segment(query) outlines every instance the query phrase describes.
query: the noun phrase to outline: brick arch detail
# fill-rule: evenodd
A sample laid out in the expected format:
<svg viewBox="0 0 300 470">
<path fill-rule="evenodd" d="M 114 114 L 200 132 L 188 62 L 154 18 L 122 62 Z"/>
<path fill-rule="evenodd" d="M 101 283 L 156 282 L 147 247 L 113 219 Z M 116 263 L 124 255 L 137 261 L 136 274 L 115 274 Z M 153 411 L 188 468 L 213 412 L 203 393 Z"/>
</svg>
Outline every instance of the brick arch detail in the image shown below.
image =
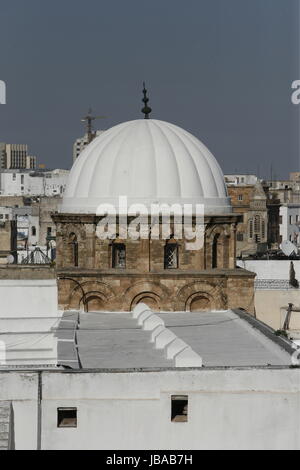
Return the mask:
<svg viewBox="0 0 300 470">
<path fill-rule="evenodd" d="M 153 308 L 156 310 L 160 310 L 160 306 L 161 298 L 155 293 L 151 291 L 143 291 L 145 292 L 141 292 L 132 300 L 130 308 L 131 311 L 139 302 L 142 302 L 146 304 L 151 308 L 151 307 L 152 306 L 147 303 L 147 299 L 151 299 L 155 303 L 156 307 Z"/>
<path fill-rule="evenodd" d="M 180 289 L 177 295 L 173 306 L 174 310 L 186 311 L 190 311 L 190 306 L 193 299 L 198 296 L 202 296 L 208 298 L 210 301 L 211 309 L 227 309 L 227 297 L 224 291 L 222 283 L 218 284 L 212 284 L 204 282 L 193 282 L 188 284 L 187 284 Z"/>
<path fill-rule="evenodd" d="M 148 281 L 139 281 L 125 290 L 123 294 L 124 298 L 124 305 L 127 305 L 129 311 L 138 303 L 139 299 L 143 297 L 150 297 L 158 303 L 158 307 L 171 295 L 168 289 L 164 286 L 156 282 Z"/>
<path fill-rule="evenodd" d="M 69 297 L 69 308 L 77 308 L 79 309 L 82 304 L 83 300 L 83 291 L 85 300 L 86 300 L 88 294 L 92 292 L 94 295 L 98 295 L 105 303 L 108 303 L 115 295 L 112 288 L 107 284 L 103 282 L 95 280 L 96 281 L 86 281 L 79 284 L 81 285 L 75 285 L 71 291 Z M 109 304 L 107 307 L 109 308 Z"/>
</svg>

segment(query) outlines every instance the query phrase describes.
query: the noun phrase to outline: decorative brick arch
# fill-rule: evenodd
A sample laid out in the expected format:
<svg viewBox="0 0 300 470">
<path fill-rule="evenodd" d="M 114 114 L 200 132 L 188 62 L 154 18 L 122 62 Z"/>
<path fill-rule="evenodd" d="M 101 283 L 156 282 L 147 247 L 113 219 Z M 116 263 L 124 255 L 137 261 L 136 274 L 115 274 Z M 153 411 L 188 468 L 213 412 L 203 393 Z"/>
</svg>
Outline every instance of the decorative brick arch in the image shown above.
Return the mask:
<svg viewBox="0 0 300 470">
<path fill-rule="evenodd" d="M 189 297 L 186 302 L 186 311 L 192 312 L 193 311 L 203 311 L 210 310 L 212 309 L 211 305 L 213 300 L 211 296 L 205 293 L 196 292 Z"/>
<path fill-rule="evenodd" d="M 81 298 L 80 305 L 81 309 L 83 307 L 87 312 L 92 311 L 98 311 L 105 310 L 108 308 L 107 301 L 108 299 L 103 294 L 98 292 L 99 291 L 90 291 L 85 293 L 84 297 Z"/>
<path fill-rule="evenodd" d="M 74 309 L 84 308 L 86 310 L 85 306 L 88 299 L 88 294 L 93 294 L 93 297 L 98 297 L 102 301 L 104 306 L 106 305 L 109 309 L 109 301 L 113 299 L 115 295 L 112 288 L 108 284 L 101 281 L 84 281 L 86 282 L 77 283 L 71 291 L 69 297 L 69 308 L 76 308 Z"/>
<path fill-rule="evenodd" d="M 207 299 L 209 303 L 208 309 L 227 309 L 227 297 L 223 288 L 222 282 L 218 284 L 212 284 L 204 281 L 202 282 L 194 282 L 187 284 L 180 289 L 176 297 L 174 304 L 174 310 L 186 311 L 190 311 L 191 306 L 193 301 L 198 297 L 199 298 Z"/>
<path fill-rule="evenodd" d="M 132 301 L 131 303 L 130 310 L 131 310 L 139 303 L 144 303 L 150 308 L 155 311 L 159 311 L 160 309 L 161 298 L 156 294 L 155 293 L 150 291 L 151 292 L 142 292 L 135 297 Z"/>
<path fill-rule="evenodd" d="M 148 281 L 140 281 L 131 286 L 123 293 L 124 299 L 124 305 L 128 305 L 128 311 L 132 310 L 136 304 L 142 301 L 147 302 L 146 298 L 151 299 L 154 305 L 157 305 L 157 309 L 159 310 L 161 305 L 171 295 L 168 289 L 160 284 L 156 282 Z"/>
</svg>

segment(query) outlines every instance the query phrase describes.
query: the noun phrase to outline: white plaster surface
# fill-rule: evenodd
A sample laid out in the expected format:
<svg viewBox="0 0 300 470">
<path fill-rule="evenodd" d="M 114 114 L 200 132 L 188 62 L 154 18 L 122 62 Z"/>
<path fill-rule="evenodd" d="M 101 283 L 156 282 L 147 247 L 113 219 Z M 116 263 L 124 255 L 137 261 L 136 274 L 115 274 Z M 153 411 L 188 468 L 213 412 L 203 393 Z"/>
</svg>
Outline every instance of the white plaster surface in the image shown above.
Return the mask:
<svg viewBox="0 0 300 470">
<path fill-rule="evenodd" d="M 169 371 L 137 372 L 92 372 L 80 373 L 42 372 L 42 429 L 41 440 L 43 449 L 267 449 L 300 449 L 299 417 L 300 413 L 300 371 L 296 369 L 254 369 L 243 370 L 208 370 L 202 369 Z M 34 373 L 0 373 L 0 400 L 13 400 L 17 448 L 36 448 L 37 436 L 37 377 Z M 171 395 L 188 395 L 188 421 L 184 423 L 171 423 Z M 57 407 L 71 407 L 78 409 L 78 428 L 57 428 Z"/>
<path fill-rule="evenodd" d="M 41 280 L 32 280 L 28 279 L 14 280 L 6 280 L 0 279 L 0 296 L 1 300 L 0 309 L 0 340 L 5 346 L 5 356 L 6 366 L 17 365 L 51 365 L 53 366 L 57 364 L 57 340 L 55 337 L 55 330 L 59 323 L 62 312 L 58 311 L 57 300 L 57 285 L 55 279 Z"/>
<path fill-rule="evenodd" d="M 0 279 L 0 296 L 1 300 L 0 311 L 0 319 L 4 317 L 16 317 L 20 318 L 29 316 L 38 317 L 57 315 L 58 308 L 57 301 L 57 284 L 55 279 L 43 280 L 28 280 L 24 279 L 20 280 L 6 280 Z"/>
<path fill-rule="evenodd" d="M 243 268 L 256 273 L 257 275 L 256 280 L 272 279 L 283 280 L 289 280 L 290 265 L 291 261 L 289 260 L 237 260 L 237 265 Z M 300 260 L 291 260 L 293 261 L 296 277 L 300 282 Z"/>
<path fill-rule="evenodd" d="M 170 123 L 151 119 L 142 119 L 123 123 L 113 127 L 93 140 L 85 149 L 76 160 L 71 170 L 61 208 L 61 212 L 95 213 L 99 204 L 109 203 L 117 207 L 119 196 L 127 196 L 129 204 L 136 203 L 143 203 L 149 208 L 152 203 L 178 203 L 205 204 L 205 213 L 228 213 L 232 211 L 222 171 L 215 158 L 203 143 L 186 131 Z"/>
</svg>

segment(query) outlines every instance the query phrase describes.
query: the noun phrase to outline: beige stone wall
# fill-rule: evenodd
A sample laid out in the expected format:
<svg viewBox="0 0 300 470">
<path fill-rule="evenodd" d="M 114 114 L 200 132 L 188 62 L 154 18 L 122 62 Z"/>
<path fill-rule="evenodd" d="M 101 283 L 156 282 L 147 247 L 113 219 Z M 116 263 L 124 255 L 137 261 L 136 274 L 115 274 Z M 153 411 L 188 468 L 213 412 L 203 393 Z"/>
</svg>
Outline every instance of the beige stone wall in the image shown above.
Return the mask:
<svg viewBox="0 0 300 470">
<path fill-rule="evenodd" d="M 24 205 L 24 197 L 22 196 L 0 196 L 0 206 L 5 207 L 23 207 Z"/>
<path fill-rule="evenodd" d="M 54 268 L 47 265 L 40 265 L 36 266 L 26 265 L 9 265 L 0 267 L 0 279 L 9 280 L 39 280 L 56 279 L 56 274 Z"/>
<path fill-rule="evenodd" d="M 7 255 L 14 254 L 14 250 L 16 250 L 16 225 L 14 221 L 6 221 L 0 223 L 0 264 L 7 264 Z"/>
<path fill-rule="evenodd" d="M 111 262 L 112 244 L 116 242 L 126 244 L 126 269 L 136 270 L 140 272 L 158 272 L 164 269 L 164 249 L 166 244 L 166 240 L 133 240 L 129 238 L 125 240 L 100 240 L 96 234 L 97 217 L 91 216 L 83 216 L 54 214 L 53 218 L 56 223 L 57 237 L 57 268 L 68 268 L 74 266 L 72 251 L 72 241 L 75 236 L 78 247 L 79 267 L 83 269 L 112 269 Z M 236 258 L 236 226 L 241 217 L 235 215 L 208 217 L 205 223 L 205 231 L 204 242 L 200 249 L 194 250 L 187 249 L 186 240 L 174 240 L 178 245 L 179 269 L 183 271 L 209 269 L 213 267 L 213 245 L 217 242 L 217 267 L 221 269 L 234 269 Z"/>
<path fill-rule="evenodd" d="M 238 270 L 231 272 L 214 270 L 191 273 L 178 272 L 173 274 L 160 273 L 150 274 L 129 273 L 128 271 L 121 273 L 107 273 L 93 272 L 79 273 L 75 269 L 67 271 L 58 271 L 59 302 L 60 308 L 67 308 L 94 310 L 128 311 L 141 301 L 145 302 L 157 310 L 170 311 L 192 311 L 196 309 L 207 310 L 225 310 L 231 308 L 242 308 L 253 314 L 253 278 L 250 273 Z"/>
<path fill-rule="evenodd" d="M 255 290 L 255 309 L 257 318 L 271 327 L 276 330 L 282 329 L 288 303 L 293 303 L 295 307 L 300 308 L 300 293 L 298 289 L 287 289 L 283 290 Z M 293 312 L 291 317 L 290 330 L 300 330 L 300 312 Z"/>
<path fill-rule="evenodd" d="M 257 250 L 257 244 L 254 231 L 252 239 L 250 238 L 249 227 L 249 223 L 250 219 L 254 220 L 255 215 L 260 215 L 260 223 L 264 222 L 264 237 L 261 229 L 259 235 L 260 238 L 259 243 L 266 243 L 268 239 L 268 213 L 266 204 L 267 198 L 263 191 L 259 189 L 256 185 L 238 186 L 228 185 L 227 187 L 229 196 L 231 197 L 231 201 L 234 213 L 242 214 L 243 216 L 237 227 L 237 233 L 243 235 L 243 240 L 237 239 L 237 256 L 241 256 L 243 252 L 249 251 L 256 252 Z M 243 197 L 240 201 L 239 197 Z"/>
<path fill-rule="evenodd" d="M 178 269 L 164 269 L 164 251 L 167 240 L 121 240 L 100 240 L 96 235 L 97 217 L 90 215 L 56 214 L 53 218 L 57 226 L 57 272 L 59 280 L 59 303 L 61 308 L 79 308 L 93 310 L 129 311 L 138 302 L 144 301 L 156 309 L 169 311 L 178 310 L 188 311 L 199 310 L 224 309 L 240 307 L 253 313 L 253 284 L 254 274 L 235 268 L 236 254 L 236 226 L 239 220 L 237 215 L 206 217 L 205 222 L 205 234 L 203 246 L 196 250 L 187 250 L 185 240 L 178 240 Z M 126 269 L 112 268 L 112 251 L 114 242 L 124 243 L 126 247 Z M 78 251 L 78 266 L 75 266 L 74 242 Z"/>
</svg>

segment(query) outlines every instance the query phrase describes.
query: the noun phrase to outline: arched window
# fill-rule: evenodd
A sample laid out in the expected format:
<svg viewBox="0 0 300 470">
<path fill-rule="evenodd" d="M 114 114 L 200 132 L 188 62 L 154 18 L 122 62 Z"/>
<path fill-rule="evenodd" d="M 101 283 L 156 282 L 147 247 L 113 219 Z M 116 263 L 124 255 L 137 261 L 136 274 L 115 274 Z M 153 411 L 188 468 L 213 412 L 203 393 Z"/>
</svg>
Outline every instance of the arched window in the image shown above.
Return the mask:
<svg viewBox="0 0 300 470">
<path fill-rule="evenodd" d="M 254 228 L 255 242 L 258 243 L 261 241 L 261 222 L 260 217 L 259 215 L 255 215 L 254 220 Z"/>
<path fill-rule="evenodd" d="M 254 230 L 255 234 L 259 234 L 260 232 L 260 216 L 258 215 L 257 214 L 254 218 Z"/>
<path fill-rule="evenodd" d="M 254 220 L 250 219 L 249 224 L 249 238 L 252 239 L 253 239 L 253 221 Z"/>
<path fill-rule="evenodd" d="M 71 247 L 71 262 L 74 267 L 78 267 L 78 245 L 77 236 L 73 233 L 72 232 L 69 236 L 69 243 Z"/>
<path fill-rule="evenodd" d="M 220 235 L 218 234 L 217 233 L 214 237 L 212 247 L 212 268 L 217 268 L 218 266 L 218 244 Z"/>
<path fill-rule="evenodd" d="M 169 240 L 166 244 L 164 248 L 164 269 L 177 269 L 178 267 L 178 244 L 173 240 Z"/>
<path fill-rule="evenodd" d="M 126 248 L 125 244 L 121 243 L 113 243 L 112 248 L 112 267 L 115 268 L 125 269 L 126 267 Z"/>
<path fill-rule="evenodd" d="M 31 234 L 32 236 L 36 236 L 36 228 L 37 227 L 33 226 L 31 228 Z"/>
<path fill-rule="evenodd" d="M 266 221 L 262 220 L 261 227 L 261 236 L 263 240 L 265 237 L 265 222 Z"/>
</svg>

